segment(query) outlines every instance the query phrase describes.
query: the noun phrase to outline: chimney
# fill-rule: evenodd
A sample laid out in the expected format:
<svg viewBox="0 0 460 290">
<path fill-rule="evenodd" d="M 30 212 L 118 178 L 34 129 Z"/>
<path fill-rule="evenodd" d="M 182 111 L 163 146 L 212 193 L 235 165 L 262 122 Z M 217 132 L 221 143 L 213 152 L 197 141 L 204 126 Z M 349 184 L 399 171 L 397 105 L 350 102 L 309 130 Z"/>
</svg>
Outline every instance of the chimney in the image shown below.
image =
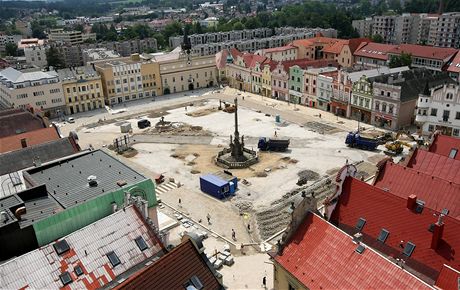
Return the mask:
<svg viewBox="0 0 460 290">
<path fill-rule="evenodd" d="M 415 207 L 417 199 L 417 196 L 415 194 L 411 194 L 408 198 L 407 201 L 407 208 L 411 210 L 413 210 Z"/>
<path fill-rule="evenodd" d="M 22 148 L 26 148 L 27 146 L 27 139 L 25 138 L 23 138 L 19 141 L 21 141 Z"/>
<path fill-rule="evenodd" d="M 431 248 L 435 250 L 436 250 L 438 246 L 440 241 L 442 238 L 444 226 L 443 220 L 444 214 L 440 214 L 438 220 L 434 225 L 432 239 L 431 244 Z"/>
</svg>

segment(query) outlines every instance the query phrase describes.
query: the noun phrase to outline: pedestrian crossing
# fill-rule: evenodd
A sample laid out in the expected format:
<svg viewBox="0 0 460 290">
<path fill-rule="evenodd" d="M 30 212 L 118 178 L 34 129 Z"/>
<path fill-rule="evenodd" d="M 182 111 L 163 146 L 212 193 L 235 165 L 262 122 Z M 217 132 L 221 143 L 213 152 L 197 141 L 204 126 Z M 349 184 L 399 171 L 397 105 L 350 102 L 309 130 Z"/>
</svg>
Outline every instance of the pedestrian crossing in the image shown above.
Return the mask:
<svg viewBox="0 0 460 290">
<path fill-rule="evenodd" d="M 165 182 L 156 187 L 156 194 L 163 194 L 178 187 L 176 183 L 172 182 Z"/>
</svg>

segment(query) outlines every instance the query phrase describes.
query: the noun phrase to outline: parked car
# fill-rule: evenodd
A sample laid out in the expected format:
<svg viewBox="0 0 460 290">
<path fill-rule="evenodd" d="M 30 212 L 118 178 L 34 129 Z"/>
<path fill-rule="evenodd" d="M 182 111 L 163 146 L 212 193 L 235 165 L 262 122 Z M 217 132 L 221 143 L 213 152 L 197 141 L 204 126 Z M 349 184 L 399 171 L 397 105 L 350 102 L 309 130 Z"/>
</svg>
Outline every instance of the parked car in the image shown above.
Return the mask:
<svg viewBox="0 0 460 290">
<path fill-rule="evenodd" d="M 69 117 L 67 120 L 68 123 L 75 123 L 75 119 L 73 117 Z"/>
<path fill-rule="evenodd" d="M 150 121 L 146 119 L 141 119 L 143 120 L 139 120 L 138 123 L 138 127 L 139 129 L 143 129 L 151 126 L 151 122 Z"/>
</svg>

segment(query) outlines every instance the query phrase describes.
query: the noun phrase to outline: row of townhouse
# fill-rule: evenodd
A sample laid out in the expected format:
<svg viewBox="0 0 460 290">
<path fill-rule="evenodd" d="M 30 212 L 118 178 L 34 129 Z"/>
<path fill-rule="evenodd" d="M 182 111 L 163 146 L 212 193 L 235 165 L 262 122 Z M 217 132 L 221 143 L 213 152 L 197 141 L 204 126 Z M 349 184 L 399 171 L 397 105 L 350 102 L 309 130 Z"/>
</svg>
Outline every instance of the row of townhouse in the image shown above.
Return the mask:
<svg viewBox="0 0 460 290">
<path fill-rule="evenodd" d="M 0 107 L 15 108 L 31 108 L 44 114 L 49 117 L 56 117 L 98 109 L 102 109 L 106 104 L 111 106 L 133 100 L 148 98 L 153 98 L 167 94 L 215 86 L 217 82 L 218 75 L 214 56 L 194 57 L 185 54 L 178 48 L 171 53 L 157 54 L 133 55 L 129 57 L 123 57 L 95 62 L 91 65 L 67 68 L 54 71 L 21 72 L 11 67 L 0 71 Z"/>
<path fill-rule="evenodd" d="M 218 59 L 222 62 L 217 64 L 226 83 L 237 89 L 292 103 L 320 109 L 345 117 L 354 119 L 380 127 L 397 130 L 414 123 L 417 100 L 420 94 L 440 84 L 449 83 L 455 83 L 446 72 L 437 72 L 424 68 L 418 68 L 400 67 L 391 69 L 384 67 L 368 70 L 364 70 L 349 68 L 341 68 L 337 61 L 324 59 L 317 60 L 301 59 L 276 62 L 266 57 L 260 55 L 245 53 L 233 49 L 228 51 L 222 51 Z"/>
</svg>

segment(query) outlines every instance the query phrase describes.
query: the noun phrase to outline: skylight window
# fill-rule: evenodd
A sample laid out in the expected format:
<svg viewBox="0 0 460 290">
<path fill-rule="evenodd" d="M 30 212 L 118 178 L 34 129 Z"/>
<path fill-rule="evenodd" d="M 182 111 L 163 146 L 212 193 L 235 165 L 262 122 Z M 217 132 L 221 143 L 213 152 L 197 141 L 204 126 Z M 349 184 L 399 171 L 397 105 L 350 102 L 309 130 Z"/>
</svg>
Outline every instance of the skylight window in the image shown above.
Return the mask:
<svg viewBox="0 0 460 290">
<path fill-rule="evenodd" d="M 363 218 L 359 218 L 359 219 L 355 227 L 359 232 L 362 230 L 366 222 L 367 221 Z"/>
<path fill-rule="evenodd" d="M 448 215 L 449 211 L 447 208 L 444 208 L 441 213 L 441 214 L 446 215 Z"/>
<path fill-rule="evenodd" d="M 74 269 L 74 271 L 77 276 L 82 276 L 80 275 L 84 274 L 83 270 L 80 265 L 77 265 Z"/>
<path fill-rule="evenodd" d="M 121 263 L 117 255 L 112 251 L 113 252 L 108 253 L 107 256 L 109 260 L 113 267 L 114 267 L 120 264 Z"/>
<path fill-rule="evenodd" d="M 64 238 L 63 240 L 56 242 L 53 246 L 57 254 L 60 255 L 70 250 L 70 248 L 66 240 Z"/>
<path fill-rule="evenodd" d="M 148 248 L 148 247 L 145 241 L 142 236 L 140 236 L 136 238 L 135 241 L 140 250 L 143 251 Z"/>
<path fill-rule="evenodd" d="M 421 200 L 417 200 L 416 202 L 416 206 L 415 211 L 417 213 L 422 213 L 425 203 L 425 202 Z"/>
<path fill-rule="evenodd" d="M 362 254 L 364 252 L 365 248 L 363 245 L 359 244 L 355 250 L 357 253 Z"/>
<path fill-rule="evenodd" d="M 184 284 L 184 288 L 187 290 L 200 290 L 204 288 L 204 286 L 199 278 L 195 275 L 191 277 L 189 281 L 188 281 Z"/>
<path fill-rule="evenodd" d="M 382 229 L 377 239 L 377 241 L 379 241 L 383 243 L 385 243 L 386 240 L 389 235 L 389 231 L 385 229 Z"/>
<path fill-rule="evenodd" d="M 65 272 L 59 276 L 60 279 L 64 286 L 69 284 L 73 282 L 71 275 L 67 271 Z"/>
<path fill-rule="evenodd" d="M 456 155 L 458 152 L 458 150 L 454 148 L 452 148 L 449 155 L 449 158 L 454 159 L 455 159 Z"/>
<path fill-rule="evenodd" d="M 415 248 L 415 244 L 411 243 L 413 242 L 408 242 L 405 247 L 403 251 L 403 254 L 407 256 L 408 257 L 410 257 L 412 254 Z"/>
</svg>

